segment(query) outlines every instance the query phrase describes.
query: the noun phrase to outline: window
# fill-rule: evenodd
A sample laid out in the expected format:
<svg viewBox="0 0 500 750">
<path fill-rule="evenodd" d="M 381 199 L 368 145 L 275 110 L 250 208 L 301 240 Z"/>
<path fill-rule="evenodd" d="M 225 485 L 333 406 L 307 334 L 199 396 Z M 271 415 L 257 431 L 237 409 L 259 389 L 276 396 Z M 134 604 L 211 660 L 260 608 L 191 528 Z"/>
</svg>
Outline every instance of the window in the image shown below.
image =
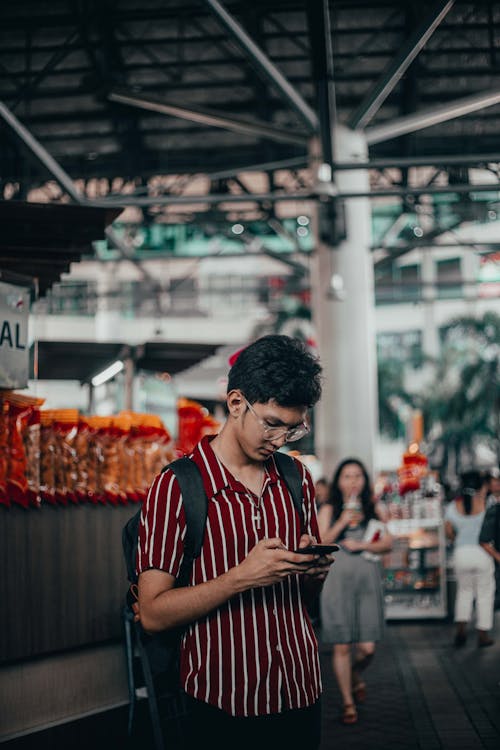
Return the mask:
<svg viewBox="0 0 500 750">
<path fill-rule="evenodd" d="M 462 286 L 461 265 L 460 258 L 450 258 L 452 259 L 441 260 L 436 262 L 436 280 L 438 297 L 443 299 L 458 298 L 462 297 Z"/>
</svg>

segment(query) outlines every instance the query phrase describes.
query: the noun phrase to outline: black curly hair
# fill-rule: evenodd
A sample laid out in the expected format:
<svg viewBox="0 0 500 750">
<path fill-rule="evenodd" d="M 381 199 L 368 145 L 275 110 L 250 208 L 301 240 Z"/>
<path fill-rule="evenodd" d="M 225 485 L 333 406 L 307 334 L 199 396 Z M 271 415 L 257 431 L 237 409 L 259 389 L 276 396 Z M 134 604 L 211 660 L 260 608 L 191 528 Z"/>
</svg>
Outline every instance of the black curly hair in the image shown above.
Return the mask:
<svg viewBox="0 0 500 750">
<path fill-rule="evenodd" d="M 279 406 L 290 407 L 301 406 L 312 407 L 321 397 L 321 366 L 317 358 L 311 354 L 304 343 L 297 339 L 282 335 L 268 335 L 260 338 L 242 350 L 228 374 L 227 392 L 238 388 L 250 403 L 266 403 L 273 398 Z"/>
</svg>

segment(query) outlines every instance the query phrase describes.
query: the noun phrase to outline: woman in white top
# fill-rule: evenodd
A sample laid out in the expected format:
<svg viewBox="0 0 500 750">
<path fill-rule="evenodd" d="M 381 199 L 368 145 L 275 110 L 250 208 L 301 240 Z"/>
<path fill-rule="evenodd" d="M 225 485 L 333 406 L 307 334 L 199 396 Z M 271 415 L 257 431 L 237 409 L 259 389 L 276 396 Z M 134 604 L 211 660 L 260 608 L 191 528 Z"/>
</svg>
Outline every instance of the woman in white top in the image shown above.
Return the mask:
<svg viewBox="0 0 500 750">
<path fill-rule="evenodd" d="M 478 634 L 478 646 L 483 647 L 494 644 L 488 633 L 493 624 L 494 595 L 495 589 L 494 566 L 493 560 L 479 544 L 479 535 L 485 512 L 486 484 L 478 471 L 470 471 L 461 476 L 461 495 L 449 504 L 445 512 L 445 528 L 447 537 L 454 542 L 454 564 L 457 588 L 455 606 L 455 616 L 456 630 L 454 642 L 455 647 L 464 646 L 467 636 L 467 624 L 471 621 L 474 602 L 476 610 L 476 626 Z"/>
</svg>

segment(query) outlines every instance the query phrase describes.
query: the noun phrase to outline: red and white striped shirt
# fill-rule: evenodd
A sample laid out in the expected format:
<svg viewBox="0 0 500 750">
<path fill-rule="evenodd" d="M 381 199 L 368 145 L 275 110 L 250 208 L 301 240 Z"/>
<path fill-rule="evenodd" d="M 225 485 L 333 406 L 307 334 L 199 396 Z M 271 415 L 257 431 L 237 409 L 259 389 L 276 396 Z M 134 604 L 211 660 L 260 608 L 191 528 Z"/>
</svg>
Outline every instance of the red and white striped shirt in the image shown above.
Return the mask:
<svg viewBox="0 0 500 750">
<path fill-rule="evenodd" d="M 294 575 L 277 584 L 243 592 L 187 627 L 181 646 L 181 683 L 188 694 L 235 716 L 253 716 L 277 713 L 287 708 L 302 708 L 313 704 L 322 692 L 317 641 L 302 598 L 300 576 Z M 265 464 L 266 473 L 261 498 L 261 523 L 257 524 L 255 518 L 255 496 L 224 467 L 210 447 L 210 437 L 205 437 L 196 447 L 191 457 L 200 468 L 209 503 L 206 529 L 201 554 L 193 564 L 190 586 L 216 578 L 244 560 L 252 548 L 263 538 L 280 537 L 287 549 L 296 549 L 302 532 L 301 522 L 286 484 L 279 474 L 272 456 Z M 186 525 L 180 490 L 175 475 L 167 470 L 154 479 L 142 511 L 139 535 L 138 573 L 150 568 L 161 569 L 177 577 L 182 560 Z M 303 464 L 296 460 L 302 479 L 304 532 L 319 537 L 311 476 Z"/>
</svg>

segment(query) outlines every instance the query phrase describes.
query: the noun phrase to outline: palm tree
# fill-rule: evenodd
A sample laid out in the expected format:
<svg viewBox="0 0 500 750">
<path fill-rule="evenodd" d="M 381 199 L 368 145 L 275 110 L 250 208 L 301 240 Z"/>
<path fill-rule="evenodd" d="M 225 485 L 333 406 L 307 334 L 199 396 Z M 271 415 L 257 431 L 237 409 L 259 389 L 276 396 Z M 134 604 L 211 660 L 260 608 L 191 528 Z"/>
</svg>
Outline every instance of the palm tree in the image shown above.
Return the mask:
<svg viewBox="0 0 500 750">
<path fill-rule="evenodd" d="M 379 427 L 380 433 L 394 439 L 406 436 L 405 435 L 408 416 L 414 405 L 414 397 L 405 390 L 404 383 L 405 364 L 401 359 L 393 358 L 378 359 L 378 397 Z"/>
<path fill-rule="evenodd" d="M 478 444 L 483 443 L 493 449 L 500 456 L 500 316 L 493 312 L 486 312 L 482 318 L 462 317 L 451 321 L 442 332 L 442 342 L 441 357 L 437 363 L 435 381 L 428 396 L 422 398 L 421 406 L 428 431 L 429 453 L 434 464 L 438 463 L 442 474 L 459 473 L 465 464 L 475 465 Z"/>
</svg>

